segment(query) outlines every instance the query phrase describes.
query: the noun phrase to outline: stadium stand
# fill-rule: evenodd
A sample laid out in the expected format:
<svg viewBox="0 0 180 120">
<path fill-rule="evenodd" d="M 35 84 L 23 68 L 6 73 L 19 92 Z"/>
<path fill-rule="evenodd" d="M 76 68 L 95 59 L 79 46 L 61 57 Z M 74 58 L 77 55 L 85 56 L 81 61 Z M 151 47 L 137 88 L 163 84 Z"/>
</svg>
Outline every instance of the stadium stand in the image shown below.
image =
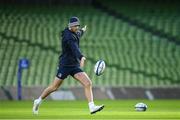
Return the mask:
<svg viewBox="0 0 180 120">
<path fill-rule="evenodd" d="M 52 81 L 56 72 L 56 68 L 61 47 L 60 38 L 60 32 L 67 26 L 68 20 L 71 16 L 77 16 L 80 18 L 82 25 L 88 24 L 88 32 L 83 37 L 80 46 L 85 56 L 87 56 L 87 61 L 84 70 L 89 74 L 93 81 L 94 86 L 117 86 L 150 87 L 169 87 L 178 86 L 180 83 L 180 53 L 180 46 L 175 42 L 170 42 L 168 38 L 152 34 L 151 31 L 147 31 L 135 25 L 130 24 L 130 21 L 116 17 L 106 12 L 91 6 L 61 6 L 47 7 L 43 6 L 39 7 L 33 6 L 12 6 L 8 5 L 0 7 L 0 21 L 1 25 L 0 30 L 0 86 L 16 86 L 17 78 L 18 60 L 21 58 L 28 58 L 30 61 L 30 65 L 29 69 L 23 71 L 22 82 L 23 86 L 46 86 Z M 150 26 L 178 39 L 180 39 L 178 25 L 179 25 L 180 17 L 172 18 L 179 14 L 175 8 L 165 14 L 161 15 L 164 8 L 159 6 L 158 10 L 153 8 L 155 16 L 151 18 L 152 14 L 147 15 L 145 11 L 143 11 L 144 7 L 138 7 L 137 15 L 131 13 L 135 13 L 133 8 L 123 7 L 119 7 L 117 6 L 115 10 L 120 11 L 125 15 L 137 20 L 148 26 Z M 98 77 L 93 73 L 93 69 L 95 62 L 100 59 L 104 59 L 107 65 L 104 74 Z M 63 87 L 78 86 L 77 81 L 73 80 L 70 76 L 64 83 Z M 102 3 L 109 6 L 107 7 L 111 7 L 110 3 L 107 1 Z M 171 26 L 172 21 L 173 21 L 173 25 Z M 173 16 L 167 16 L 171 14 Z M 156 20 L 157 22 L 152 22 Z"/>
<path fill-rule="evenodd" d="M 111 1 L 106 0 L 102 2 L 100 2 L 100 4 L 102 3 L 103 7 L 107 7 L 107 9 L 112 10 L 114 10 L 122 17 L 127 20 L 130 20 L 131 24 L 135 24 L 135 23 L 140 25 L 146 27 L 150 29 L 156 30 L 157 32 L 166 33 L 167 36 L 173 36 L 179 39 L 180 38 L 179 33 L 179 27 L 180 25 L 179 18 L 180 20 L 179 15 L 180 8 L 177 6 L 179 6 L 179 2 L 175 0 L 161 0 L 155 1 L 157 0 L 152 0 L 147 2 L 146 0 L 132 1 L 134 0 L 122 1 L 124 2 L 120 1 L 113 0 Z"/>
</svg>

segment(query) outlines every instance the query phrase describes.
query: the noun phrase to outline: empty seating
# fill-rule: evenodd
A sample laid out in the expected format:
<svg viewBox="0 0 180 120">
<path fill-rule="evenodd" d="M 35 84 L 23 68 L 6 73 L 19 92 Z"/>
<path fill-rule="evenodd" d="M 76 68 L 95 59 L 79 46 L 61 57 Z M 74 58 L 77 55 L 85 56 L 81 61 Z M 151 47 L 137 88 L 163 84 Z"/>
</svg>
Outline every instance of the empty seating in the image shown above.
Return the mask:
<svg viewBox="0 0 180 120">
<path fill-rule="evenodd" d="M 77 16 L 80 18 L 82 25 L 88 24 L 87 32 L 83 37 L 80 44 L 82 52 L 87 58 L 86 65 L 84 69 L 92 79 L 95 86 L 139 86 L 143 87 L 146 86 L 150 87 L 163 86 L 171 86 L 179 84 L 180 56 L 180 47 L 174 43 L 168 41 L 167 39 L 152 35 L 150 33 L 131 25 L 127 22 L 123 21 L 98 10 L 97 10 L 90 6 L 81 7 L 71 6 L 63 6 L 48 8 L 42 6 L 38 8 L 30 7 L 21 7 L 17 6 L 11 7 L 6 6 L 9 9 L 0 8 L 0 20 L 1 24 L 0 31 L 0 86 L 16 86 L 17 78 L 18 60 L 21 58 L 28 58 L 30 61 L 30 65 L 29 69 L 23 71 L 22 82 L 23 86 L 40 86 L 38 85 L 46 86 L 53 80 L 56 73 L 56 69 L 58 62 L 58 58 L 61 51 L 60 33 L 68 25 L 68 19 L 72 16 Z M 102 59 L 108 64 L 103 75 L 98 77 L 93 73 L 93 68 L 97 60 Z M 63 87 L 78 86 L 77 81 L 73 80 L 70 76 L 64 83 Z M 132 15 L 130 9 L 126 8 L 128 16 Z M 143 10 L 140 15 L 142 15 L 139 19 L 143 21 Z M 161 17 L 156 19 L 161 21 Z M 175 28 L 170 27 L 170 31 Z"/>
</svg>

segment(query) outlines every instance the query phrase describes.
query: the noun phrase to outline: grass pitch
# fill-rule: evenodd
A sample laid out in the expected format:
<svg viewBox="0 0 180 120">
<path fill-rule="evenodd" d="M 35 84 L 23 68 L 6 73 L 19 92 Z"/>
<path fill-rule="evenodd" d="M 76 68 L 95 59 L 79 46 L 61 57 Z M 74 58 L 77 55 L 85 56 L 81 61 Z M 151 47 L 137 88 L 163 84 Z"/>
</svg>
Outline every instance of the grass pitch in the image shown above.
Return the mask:
<svg viewBox="0 0 180 120">
<path fill-rule="evenodd" d="M 92 115 L 89 112 L 86 101 L 44 101 L 41 106 L 40 108 L 39 115 L 33 115 L 32 112 L 32 101 L 0 101 L 0 119 L 19 119 L 17 120 L 27 119 L 31 120 L 32 119 L 44 119 L 49 120 L 58 119 L 62 120 L 66 119 L 71 120 L 121 120 L 180 120 L 180 101 L 178 100 L 157 100 L 153 101 L 143 100 L 105 100 L 101 101 L 96 101 L 96 104 L 101 104 L 101 103 L 105 104 L 105 108 L 102 111 Z M 139 102 L 143 102 L 147 104 L 148 108 L 146 112 L 138 112 L 134 110 L 134 105 Z"/>
</svg>

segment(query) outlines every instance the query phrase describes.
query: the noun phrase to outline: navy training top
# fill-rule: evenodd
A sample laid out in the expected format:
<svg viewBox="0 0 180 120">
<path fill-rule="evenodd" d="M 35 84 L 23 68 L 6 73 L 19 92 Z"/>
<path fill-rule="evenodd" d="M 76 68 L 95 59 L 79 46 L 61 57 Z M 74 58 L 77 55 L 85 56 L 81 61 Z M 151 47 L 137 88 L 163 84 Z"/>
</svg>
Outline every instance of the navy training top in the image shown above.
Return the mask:
<svg viewBox="0 0 180 120">
<path fill-rule="evenodd" d="M 84 31 L 80 30 L 79 31 L 75 33 L 71 31 L 67 28 L 65 28 L 63 32 L 62 30 L 62 36 L 61 34 L 62 40 L 62 45 L 61 43 L 62 47 L 62 52 L 60 56 L 59 57 L 60 62 L 59 60 L 60 65 L 65 66 L 80 66 L 80 61 L 83 56 L 80 50 L 79 45 L 80 38 L 83 34 L 83 32 Z"/>
</svg>

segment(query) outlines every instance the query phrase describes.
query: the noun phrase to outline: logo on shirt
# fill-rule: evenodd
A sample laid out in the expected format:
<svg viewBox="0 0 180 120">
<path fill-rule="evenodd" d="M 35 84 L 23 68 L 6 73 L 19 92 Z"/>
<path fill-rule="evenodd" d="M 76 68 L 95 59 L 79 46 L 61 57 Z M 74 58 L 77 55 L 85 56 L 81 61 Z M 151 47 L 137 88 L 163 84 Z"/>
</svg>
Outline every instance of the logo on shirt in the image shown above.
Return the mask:
<svg viewBox="0 0 180 120">
<path fill-rule="evenodd" d="M 62 73 L 59 73 L 58 76 L 60 79 L 62 77 Z"/>
</svg>

